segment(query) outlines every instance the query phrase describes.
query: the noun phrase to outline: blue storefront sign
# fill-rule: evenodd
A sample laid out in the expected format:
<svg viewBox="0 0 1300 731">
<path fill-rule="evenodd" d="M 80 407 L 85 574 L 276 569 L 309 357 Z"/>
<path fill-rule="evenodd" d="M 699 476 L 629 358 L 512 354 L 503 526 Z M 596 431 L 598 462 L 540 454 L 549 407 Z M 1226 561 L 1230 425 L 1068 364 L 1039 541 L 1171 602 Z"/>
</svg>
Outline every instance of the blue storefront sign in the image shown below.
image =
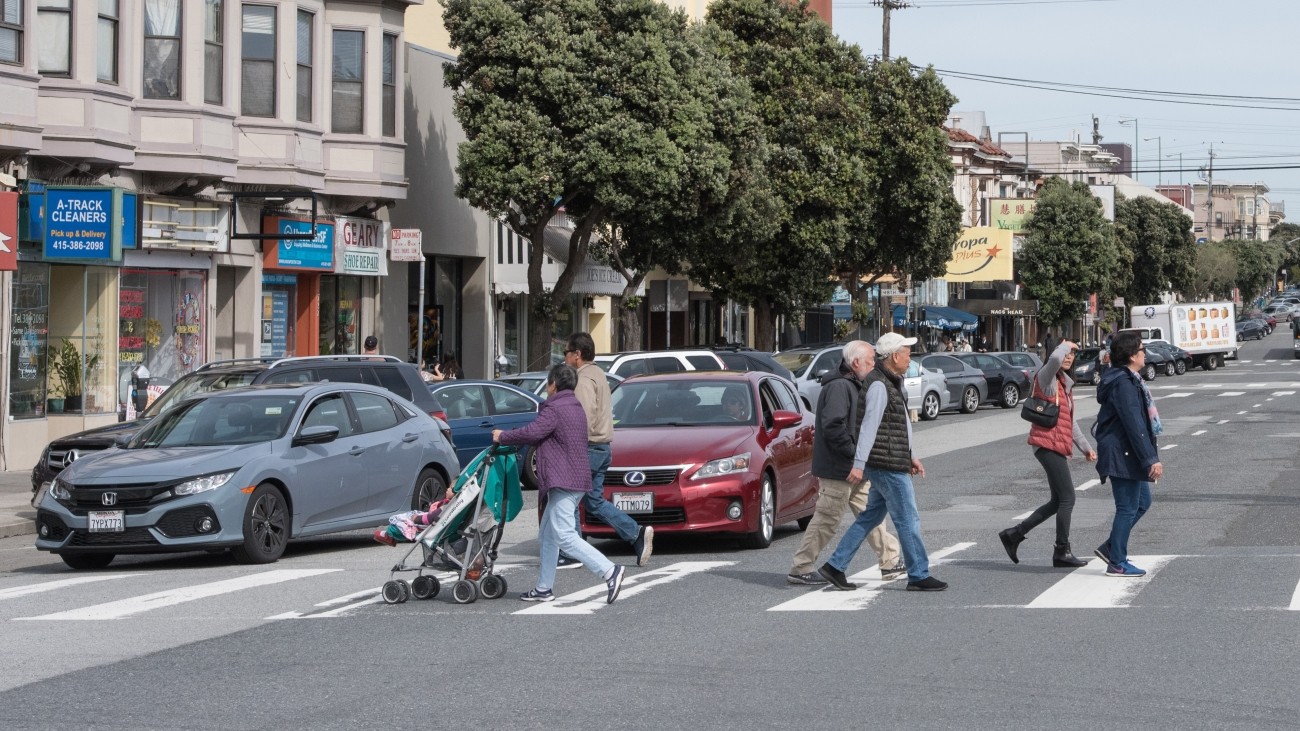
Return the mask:
<svg viewBox="0 0 1300 731">
<path fill-rule="evenodd" d="M 44 257 L 48 260 L 79 260 L 116 261 L 121 259 L 121 190 L 111 188 L 51 187 L 46 188 L 45 204 Z"/>
<path fill-rule="evenodd" d="M 277 240 L 275 268 L 285 268 L 328 271 L 334 271 L 334 225 L 327 223 L 317 223 L 315 239 Z M 276 221 L 277 231 L 281 233 L 300 234 L 310 234 L 312 230 L 312 222 L 281 218 Z"/>
</svg>

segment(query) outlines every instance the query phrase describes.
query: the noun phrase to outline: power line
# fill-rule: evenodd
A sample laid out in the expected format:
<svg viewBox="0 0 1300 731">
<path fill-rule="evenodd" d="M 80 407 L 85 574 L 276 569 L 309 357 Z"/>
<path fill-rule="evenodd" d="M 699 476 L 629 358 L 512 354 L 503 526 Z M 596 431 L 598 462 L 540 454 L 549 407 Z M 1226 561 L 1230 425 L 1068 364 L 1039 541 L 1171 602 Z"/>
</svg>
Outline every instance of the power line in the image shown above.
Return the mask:
<svg viewBox="0 0 1300 731">
<path fill-rule="evenodd" d="M 1047 5 L 1101 2 L 1117 2 L 1121 0 L 973 0 L 969 2 L 959 2 L 955 0 L 930 0 L 913 6 L 919 8 L 942 8 L 996 6 L 1021 5 Z M 870 4 L 859 2 L 847 2 L 843 3 L 837 3 L 835 7 L 847 9 L 871 7 L 874 3 Z"/>
</svg>

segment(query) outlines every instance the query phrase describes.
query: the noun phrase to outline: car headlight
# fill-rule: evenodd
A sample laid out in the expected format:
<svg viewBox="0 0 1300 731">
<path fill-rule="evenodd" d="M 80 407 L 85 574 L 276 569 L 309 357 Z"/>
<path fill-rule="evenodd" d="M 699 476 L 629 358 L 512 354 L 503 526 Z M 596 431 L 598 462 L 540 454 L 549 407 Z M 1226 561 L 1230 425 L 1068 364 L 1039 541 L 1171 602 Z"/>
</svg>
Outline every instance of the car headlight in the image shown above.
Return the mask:
<svg viewBox="0 0 1300 731">
<path fill-rule="evenodd" d="M 696 472 L 691 479 L 702 479 L 749 471 L 750 465 L 750 453 L 745 453 L 739 455 L 710 461 L 701 466 Z"/>
<path fill-rule="evenodd" d="M 1076 370 L 1080 372 L 1086 372 L 1092 369 L 1094 365 L 1093 363 L 1087 363 L 1079 366 Z"/>
<path fill-rule="evenodd" d="M 196 494 L 216 489 L 230 481 L 237 471 L 222 473 L 195 478 L 179 484 L 173 488 L 173 493 L 179 496 Z"/>
<path fill-rule="evenodd" d="M 56 476 L 49 486 L 49 493 L 54 499 L 62 501 L 71 500 L 73 496 L 66 483 L 61 480 L 61 478 Z"/>
</svg>

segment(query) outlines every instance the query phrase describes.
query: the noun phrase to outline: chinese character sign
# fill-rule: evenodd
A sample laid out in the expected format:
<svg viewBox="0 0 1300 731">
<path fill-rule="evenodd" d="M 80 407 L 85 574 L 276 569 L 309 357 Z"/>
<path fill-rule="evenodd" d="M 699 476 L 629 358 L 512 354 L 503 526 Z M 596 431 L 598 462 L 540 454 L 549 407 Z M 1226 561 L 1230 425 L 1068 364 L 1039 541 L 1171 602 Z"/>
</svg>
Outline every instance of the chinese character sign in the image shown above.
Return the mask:
<svg viewBox="0 0 1300 731">
<path fill-rule="evenodd" d="M 1033 211 L 1036 203 L 1036 199 L 993 199 L 989 200 L 990 207 L 989 224 L 990 228 L 1019 232 L 1023 230 L 1025 220 Z"/>
</svg>

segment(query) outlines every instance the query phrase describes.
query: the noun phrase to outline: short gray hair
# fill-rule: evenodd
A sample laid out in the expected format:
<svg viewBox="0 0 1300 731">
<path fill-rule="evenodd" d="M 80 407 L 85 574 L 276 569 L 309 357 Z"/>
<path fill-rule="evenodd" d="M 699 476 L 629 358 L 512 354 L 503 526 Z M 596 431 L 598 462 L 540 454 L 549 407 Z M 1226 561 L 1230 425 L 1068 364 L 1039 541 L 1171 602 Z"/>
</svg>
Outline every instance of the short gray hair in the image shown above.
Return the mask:
<svg viewBox="0 0 1300 731">
<path fill-rule="evenodd" d="M 873 348 L 872 344 L 859 340 L 854 340 L 846 344 L 842 351 L 842 357 L 845 363 L 851 363 L 859 358 L 868 357 L 871 355 Z"/>
</svg>

